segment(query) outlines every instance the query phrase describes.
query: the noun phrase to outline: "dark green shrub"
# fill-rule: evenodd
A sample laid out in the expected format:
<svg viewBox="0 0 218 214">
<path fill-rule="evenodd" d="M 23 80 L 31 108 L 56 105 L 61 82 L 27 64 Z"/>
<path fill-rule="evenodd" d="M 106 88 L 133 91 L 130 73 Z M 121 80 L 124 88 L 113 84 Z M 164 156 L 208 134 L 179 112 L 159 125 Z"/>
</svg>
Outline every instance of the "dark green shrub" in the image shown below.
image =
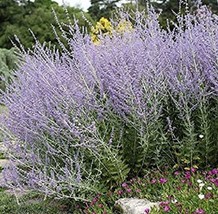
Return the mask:
<svg viewBox="0 0 218 214">
<path fill-rule="evenodd" d="M 1 90 L 5 90 L 7 84 L 11 82 L 13 77 L 13 69 L 17 68 L 16 67 L 17 57 L 15 54 L 15 48 L 13 48 L 9 50 L 7 49 L 0 49 L 0 88 Z"/>
</svg>

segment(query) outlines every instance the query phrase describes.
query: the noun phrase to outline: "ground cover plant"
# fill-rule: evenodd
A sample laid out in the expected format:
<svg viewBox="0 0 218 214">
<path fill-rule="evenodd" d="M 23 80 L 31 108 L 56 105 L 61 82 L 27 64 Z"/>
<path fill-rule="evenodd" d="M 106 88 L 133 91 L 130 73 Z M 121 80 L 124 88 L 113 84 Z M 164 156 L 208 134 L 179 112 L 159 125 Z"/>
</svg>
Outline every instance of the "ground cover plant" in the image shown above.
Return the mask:
<svg viewBox="0 0 218 214">
<path fill-rule="evenodd" d="M 4 135 L 4 143 L 8 150 L 7 155 L 10 159 L 10 166 L 3 171 L 7 187 L 23 189 L 27 188 L 39 190 L 46 195 L 78 201 L 91 201 L 93 196 L 100 192 L 104 193 L 132 177 L 145 175 L 149 169 L 161 169 L 166 166 L 182 169 L 216 167 L 218 163 L 217 146 L 218 113 L 217 109 L 218 75 L 217 71 L 218 63 L 218 17 L 205 7 L 201 5 L 195 13 L 178 16 L 178 23 L 173 30 L 164 30 L 159 26 L 158 15 L 151 8 L 146 16 L 142 13 L 136 13 L 135 18 L 129 17 L 127 13 L 120 12 L 118 21 L 110 21 L 116 30 L 121 23 L 134 23 L 126 30 L 119 31 L 111 29 L 111 33 L 107 34 L 100 29 L 97 43 L 93 42 L 91 36 L 85 32 L 81 32 L 77 25 L 69 26 L 69 32 L 62 31 L 70 49 L 66 49 L 59 41 L 63 49 L 62 54 L 57 50 L 48 48 L 36 42 L 34 50 L 26 51 L 22 48 L 22 60 L 16 73 L 16 80 L 7 90 L 2 99 L 2 104 L 6 105 L 7 111 L 1 118 L 1 129 Z"/>
<path fill-rule="evenodd" d="M 177 171 L 172 172 L 172 170 L 166 168 L 164 172 L 157 171 L 149 172 L 143 177 L 135 177 L 123 183 L 112 191 L 108 191 L 107 194 L 99 194 L 94 197 L 90 203 L 78 206 L 78 213 L 94 214 L 102 213 L 106 214 L 115 213 L 120 213 L 118 208 L 114 208 L 115 201 L 121 198 L 129 198 L 133 197 L 142 199 L 146 198 L 152 201 L 159 202 L 161 208 L 157 209 L 145 209 L 145 214 L 168 213 L 176 214 L 174 213 L 201 214 L 216 214 L 218 209 L 217 203 L 218 199 L 218 169 L 214 169 L 209 171 L 199 171 L 193 168 L 191 170 Z"/>
</svg>

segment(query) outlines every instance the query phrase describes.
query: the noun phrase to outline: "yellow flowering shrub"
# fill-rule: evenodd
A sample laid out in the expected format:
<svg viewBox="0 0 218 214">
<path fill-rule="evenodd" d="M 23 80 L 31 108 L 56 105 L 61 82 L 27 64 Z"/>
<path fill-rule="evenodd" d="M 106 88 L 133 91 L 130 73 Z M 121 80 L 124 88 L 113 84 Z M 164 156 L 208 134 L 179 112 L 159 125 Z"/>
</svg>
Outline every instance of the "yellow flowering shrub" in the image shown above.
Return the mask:
<svg viewBox="0 0 218 214">
<path fill-rule="evenodd" d="M 111 22 L 106 18 L 102 17 L 97 23 L 95 27 L 93 26 L 91 30 L 91 37 L 92 41 L 96 44 L 99 44 L 100 40 L 99 42 L 99 38 L 98 36 L 102 33 L 104 35 L 112 34 L 112 32 L 113 28 Z"/>
<path fill-rule="evenodd" d="M 99 34 L 100 36 L 100 34 L 104 36 L 108 35 L 112 36 L 114 31 L 115 32 L 121 34 L 122 34 L 125 32 L 130 31 L 133 29 L 132 24 L 130 21 L 122 20 L 119 22 L 117 26 L 113 26 L 111 22 L 106 18 L 102 17 L 96 24 L 94 28 L 94 25 L 91 29 L 91 38 L 94 44 L 100 44 Z"/>
</svg>

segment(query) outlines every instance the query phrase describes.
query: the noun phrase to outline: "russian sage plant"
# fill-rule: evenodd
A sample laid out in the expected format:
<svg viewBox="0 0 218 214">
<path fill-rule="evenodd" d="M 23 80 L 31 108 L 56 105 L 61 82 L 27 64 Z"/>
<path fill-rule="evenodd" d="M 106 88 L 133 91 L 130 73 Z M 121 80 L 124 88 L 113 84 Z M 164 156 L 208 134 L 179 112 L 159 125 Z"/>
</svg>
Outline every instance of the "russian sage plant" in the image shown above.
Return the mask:
<svg viewBox="0 0 218 214">
<path fill-rule="evenodd" d="M 108 35 L 100 32 L 98 36 L 98 43 L 93 43 L 92 38 L 87 33 L 81 33 L 78 26 L 69 26 L 69 31 L 63 35 L 67 40 L 69 49 L 63 47 L 62 54 L 55 50 L 51 50 L 36 42 L 34 50 L 23 52 L 23 59 L 16 73 L 17 79 L 7 90 L 2 99 L 2 103 L 7 107 L 8 111 L 1 119 L 5 146 L 9 149 L 7 154 L 11 161 L 10 166 L 4 170 L 4 176 L 8 186 L 13 187 L 38 189 L 48 195 L 53 195 L 60 198 L 72 198 L 76 200 L 88 200 L 89 195 L 122 182 L 128 177 L 141 174 L 154 167 L 160 168 L 167 165 L 177 167 L 192 167 L 196 165 L 203 167 L 218 163 L 217 157 L 217 132 L 218 124 L 217 119 L 218 67 L 218 17 L 202 6 L 197 11 L 195 15 L 188 13 L 184 16 L 178 16 L 178 23 L 173 30 L 163 30 L 159 24 L 158 15 L 151 8 L 146 16 L 142 13 L 137 13 L 131 30 L 119 32 L 115 31 Z M 120 20 L 112 22 L 115 27 L 122 21 L 129 23 L 133 18 L 124 13 L 120 13 Z"/>
</svg>

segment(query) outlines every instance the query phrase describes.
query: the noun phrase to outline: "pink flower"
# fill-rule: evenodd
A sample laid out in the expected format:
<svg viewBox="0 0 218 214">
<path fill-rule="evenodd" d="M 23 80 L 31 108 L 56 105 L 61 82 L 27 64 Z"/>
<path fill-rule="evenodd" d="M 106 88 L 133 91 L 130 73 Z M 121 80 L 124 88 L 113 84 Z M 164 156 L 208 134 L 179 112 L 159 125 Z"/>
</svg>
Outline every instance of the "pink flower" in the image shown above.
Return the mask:
<svg viewBox="0 0 218 214">
<path fill-rule="evenodd" d="M 192 178 L 191 177 L 191 176 L 190 172 L 186 172 L 185 174 L 185 178 L 188 179 Z"/>
<path fill-rule="evenodd" d="M 165 212 L 169 212 L 170 211 L 170 207 L 171 206 L 168 205 L 164 206 L 164 210 Z"/>
<path fill-rule="evenodd" d="M 194 212 L 194 214 L 206 214 L 206 212 L 202 209 L 199 208 L 195 210 L 197 211 Z"/>
<path fill-rule="evenodd" d="M 209 199 L 213 198 L 213 194 L 209 192 L 210 193 L 206 193 L 205 195 L 205 199 Z"/>
<path fill-rule="evenodd" d="M 137 194 L 138 193 L 142 191 L 140 189 L 136 189 Z"/>
<path fill-rule="evenodd" d="M 127 188 L 126 190 L 129 194 L 132 190 L 130 188 Z"/>
<path fill-rule="evenodd" d="M 93 198 L 93 200 L 91 202 L 90 206 L 91 206 L 95 205 L 98 201 L 99 200 L 98 197 L 97 197 Z"/>
<path fill-rule="evenodd" d="M 214 184 L 214 185 L 218 187 L 218 178 L 214 179 L 213 178 L 209 180 Z"/>
<path fill-rule="evenodd" d="M 213 175 L 217 175 L 218 173 L 218 169 L 214 169 L 211 171 Z"/>
<path fill-rule="evenodd" d="M 128 186 L 128 184 L 126 183 L 122 183 L 122 187 L 124 187 L 124 188 Z"/>
<path fill-rule="evenodd" d="M 158 181 L 156 179 L 152 179 L 151 182 L 151 184 L 154 184 Z"/>
<path fill-rule="evenodd" d="M 176 176 L 177 176 L 181 173 L 179 171 L 175 171 L 174 174 Z"/>
<path fill-rule="evenodd" d="M 217 188 L 218 186 L 218 179 L 216 179 L 214 183 Z"/>
<path fill-rule="evenodd" d="M 167 182 L 167 179 L 165 178 L 160 178 L 159 180 L 161 184 L 163 184 Z"/>
<path fill-rule="evenodd" d="M 190 171 L 193 173 L 194 173 L 198 170 L 196 168 L 192 167 L 191 167 Z"/>
<path fill-rule="evenodd" d="M 148 208 L 147 208 L 143 211 L 147 214 L 151 213 L 150 212 L 150 209 Z"/>
<path fill-rule="evenodd" d="M 161 203 L 160 201 L 160 206 L 163 207 L 169 205 L 171 203 L 168 201 L 162 201 Z"/>
</svg>

